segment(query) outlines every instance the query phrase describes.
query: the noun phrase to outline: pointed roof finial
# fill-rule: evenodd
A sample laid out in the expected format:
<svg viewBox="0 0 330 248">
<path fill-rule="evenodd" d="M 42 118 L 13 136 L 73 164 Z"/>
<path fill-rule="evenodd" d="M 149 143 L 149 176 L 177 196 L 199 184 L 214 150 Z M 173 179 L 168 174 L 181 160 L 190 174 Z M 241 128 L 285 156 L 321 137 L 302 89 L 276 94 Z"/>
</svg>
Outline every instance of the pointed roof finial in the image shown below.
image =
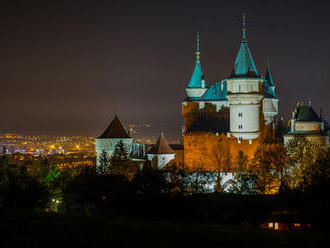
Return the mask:
<svg viewBox="0 0 330 248">
<path fill-rule="evenodd" d="M 199 32 L 197 32 L 197 48 L 196 52 L 197 62 L 200 63 L 200 54 L 199 39 Z"/>
<path fill-rule="evenodd" d="M 195 68 L 193 72 L 192 76 L 189 82 L 188 88 L 203 88 L 202 85 L 202 81 L 204 77 L 204 75 L 201 68 L 200 57 L 199 37 L 199 32 L 197 32 L 197 36 L 196 39 L 197 43 L 196 58 L 196 63 Z M 206 84 L 205 82 L 205 87 L 207 87 Z"/>
<path fill-rule="evenodd" d="M 246 40 L 246 34 L 247 30 L 246 21 L 246 16 L 244 11 L 243 13 L 242 28 L 243 40 Z"/>
<path fill-rule="evenodd" d="M 309 107 L 313 106 L 312 105 L 312 102 L 310 97 L 308 103 Z"/>
<path fill-rule="evenodd" d="M 268 85 L 269 86 L 274 87 L 274 84 L 270 70 L 271 59 L 269 58 L 268 57 L 267 64 L 267 68 L 266 73 L 264 79 L 267 81 Z"/>
</svg>

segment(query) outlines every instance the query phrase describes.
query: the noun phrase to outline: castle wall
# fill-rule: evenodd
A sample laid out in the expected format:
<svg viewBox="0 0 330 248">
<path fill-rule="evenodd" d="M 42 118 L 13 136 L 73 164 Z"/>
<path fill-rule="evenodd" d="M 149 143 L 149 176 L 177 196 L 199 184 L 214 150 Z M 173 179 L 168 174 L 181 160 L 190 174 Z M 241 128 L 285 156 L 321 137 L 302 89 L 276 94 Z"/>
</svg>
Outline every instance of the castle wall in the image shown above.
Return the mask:
<svg viewBox="0 0 330 248">
<path fill-rule="evenodd" d="M 175 158 L 175 154 L 147 154 L 147 157 L 149 161 L 151 161 L 155 160 L 157 163 L 158 169 L 160 169 L 162 168 Z"/>
<path fill-rule="evenodd" d="M 210 132 L 202 132 L 198 133 L 192 133 L 184 135 L 184 163 L 186 168 L 191 169 L 200 169 L 213 171 L 217 171 L 232 172 L 233 170 L 232 166 L 225 166 L 228 160 L 232 162 L 232 165 L 235 162 L 239 152 L 241 151 L 251 159 L 253 158 L 255 152 L 260 145 L 260 140 L 256 139 L 251 141 L 246 140 L 238 141 L 237 138 L 231 137 L 227 137 L 227 135 L 221 134 L 222 135 L 217 135 Z"/>
<path fill-rule="evenodd" d="M 320 131 L 322 123 L 320 122 L 308 122 L 296 121 L 295 124 L 295 131 L 311 131 L 309 132 L 316 131 Z"/>
<path fill-rule="evenodd" d="M 260 105 L 258 104 L 246 104 L 242 105 L 236 104 L 238 105 L 232 105 L 230 108 L 230 128 L 231 132 L 237 133 L 242 132 L 258 132 L 259 130 L 259 111 Z M 246 138 L 243 134 L 243 139 Z"/>
<path fill-rule="evenodd" d="M 187 131 L 191 126 L 194 122 L 203 119 L 224 120 L 229 119 L 229 108 L 225 106 L 229 104 L 225 100 L 223 103 L 219 102 L 215 104 L 208 102 L 204 102 L 203 106 L 200 105 L 199 102 L 184 102 L 182 105 L 182 111 L 185 123 L 185 130 L 183 131 Z"/>
<path fill-rule="evenodd" d="M 97 154 L 97 167 L 100 163 L 99 161 L 103 151 L 107 152 L 107 153 L 110 159 L 113 154 L 115 149 L 116 144 L 121 140 L 122 140 L 127 150 L 127 153 L 130 154 L 131 152 L 133 139 L 131 138 L 101 138 L 99 139 L 95 139 L 95 150 Z"/>
<path fill-rule="evenodd" d="M 269 124 L 272 122 L 273 122 L 275 116 L 277 115 L 278 111 L 278 99 L 268 98 L 264 98 L 262 104 L 262 109 L 266 123 Z"/>
<path fill-rule="evenodd" d="M 201 97 L 207 90 L 207 88 L 186 88 L 186 93 L 188 97 Z"/>
</svg>

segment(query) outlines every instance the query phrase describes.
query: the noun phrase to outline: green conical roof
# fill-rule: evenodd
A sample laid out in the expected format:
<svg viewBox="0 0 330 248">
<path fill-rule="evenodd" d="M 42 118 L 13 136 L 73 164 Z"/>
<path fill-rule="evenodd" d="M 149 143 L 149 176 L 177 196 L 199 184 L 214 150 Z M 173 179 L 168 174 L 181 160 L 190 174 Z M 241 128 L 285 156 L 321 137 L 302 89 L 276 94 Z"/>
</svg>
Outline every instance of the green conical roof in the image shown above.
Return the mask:
<svg viewBox="0 0 330 248">
<path fill-rule="evenodd" d="M 204 75 L 201 68 L 200 60 L 200 56 L 199 39 L 199 32 L 197 32 L 197 42 L 196 59 L 196 64 L 191 78 L 188 85 L 188 88 L 202 88 L 202 80 L 204 79 Z M 205 82 L 205 87 L 207 87 L 206 84 Z"/>
<path fill-rule="evenodd" d="M 202 81 L 204 77 L 199 60 L 197 59 L 195 67 L 191 78 L 189 82 L 188 88 L 201 88 L 202 86 Z"/>
<path fill-rule="evenodd" d="M 230 77 L 249 77 L 247 78 L 254 77 L 260 77 L 249 49 L 247 39 L 242 39 L 241 44 L 237 57 L 235 61 L 234 68 Z"/>
<path fill-rule="evenodd" d="M 267 69 L 265 76 L 265 80 L 267 81 L 268 86 L 272 86 L 270 87 L 274 86 L 274 84 L 270 71 L 269 65 L 268 64 Z"/>
<path fill-rule="evenodd" d="M 230 76 L 230 78 L 236 77 L 251 78 L 260 77 L 252 57 L 251 53 L 249 49 L 248 44 L 246 37 L 246 33 L 247 29 L 245 19 L 245 14 L 243 14 L 243 25 L 242 32 L 243 36 L 238 54 L 236 59 L 235 62 L 233 70 Z"/>
</svg>

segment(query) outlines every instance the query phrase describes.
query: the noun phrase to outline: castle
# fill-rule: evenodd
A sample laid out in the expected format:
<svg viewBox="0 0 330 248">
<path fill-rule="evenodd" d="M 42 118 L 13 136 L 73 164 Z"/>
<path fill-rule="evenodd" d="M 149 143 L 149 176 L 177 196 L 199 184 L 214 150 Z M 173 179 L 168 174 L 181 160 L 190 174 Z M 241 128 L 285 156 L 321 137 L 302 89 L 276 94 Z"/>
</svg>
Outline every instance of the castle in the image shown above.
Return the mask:
<svg viewBox="0 0 330 248">
<path fill-rule="evenodd" d="M 232 71 L 228 77 L 208 85 L 204 77 L 200 60 L 199 35 L 197 34 L 196 64 L 186 90 L 186 97 L 182 104 L 182 111 L 184 119 L 183 140 L 183 155 L 181 147 L 174 152 L 168 144 L 162 133 L 159 138 L 156 145 L 147 152 L 144 145 L 134 141 L 125 130 L 117 117 L 113 121 L 100 137 L 96 138 L 97 167 L 101 156 L 104 151 L 111 157 L 117 144 L 121 139 L 127 149 L 131 160 L 138 157 L 143 160 L 157 161 L 158 167 L 162 168 L 172 160 L 176 163 L 183 164 L 188 171 L 195 171 L 199 169 L 204 171 L 233 172 L 233 164 L 241 151 L 251 160 L 257 149 L 262 146 L 282 145 L 282 139 L 277 138 L 275 119 L 278 113 L 278 99 L 275 93 L 275 85 L 271 75 L 269 62 L 265 74 L 261 75 L 258 71 L 248 46 L 246 31 L 245 15 L 243 18 L 242 39 Z M 310 103 L 308 106 L 299 104 L 293 114 L 288 131 L 284 136 L 284 145 L 288 144 L 289 140 L 297 134 L 305 136 L 313 145 L 330 145 L 330 130 L 324 119 L 316 114 Z M 280 137 L 285 131 L 285 127 L 281 132 Z"/>
<path fill-rule="evenodd" d="M 228 78 L 215 82 L 209 86 L 204 77 L 200 61 L 199 36 L 197 35 L 196 65 L 186 90 L 186 97 L 182 104 L 182 109 L 184 120 L 183 143 L 184 141 L 184 162 L 186 167 L 192 169 L 200 166 L 207 170 L 216 170 L 216 166 L 226 160 L 236 157 L 240 150 L 251 157 L 262 142 L 265 135 L 265 131 L 273 122 L 275 117 L 278 113 L 278 99 L 275 93 L 275 85 L 272 78 L 269 65 L 264 76 L 259 74 L 249 49 L 246 33 L 245 15 L 243 19 L 242 38 L 237 56 L 231 73 Z"/>
</svg>

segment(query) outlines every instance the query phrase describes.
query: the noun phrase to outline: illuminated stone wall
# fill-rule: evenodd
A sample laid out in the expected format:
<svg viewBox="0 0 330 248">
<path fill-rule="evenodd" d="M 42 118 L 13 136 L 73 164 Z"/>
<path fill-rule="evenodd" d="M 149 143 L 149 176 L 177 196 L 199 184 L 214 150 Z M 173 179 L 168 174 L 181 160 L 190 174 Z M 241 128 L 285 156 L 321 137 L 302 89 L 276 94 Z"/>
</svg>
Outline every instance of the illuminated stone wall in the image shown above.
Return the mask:
<svg viewBox="0 0 330 248">
<path fill-rule="evenodd" d="M 175 154 L 147 154 L 147 157 L 149 161 L 155 161 L 157 163 L 158 169 L 160 169 L 162 168 L 175 158 Z"/>
<path fill-rule="evenodd" d="M 251 159 L 253 158 L 255 152 L 260 145 L 260 140 L 258 139 L 250 141 L 246 140 L 239 141 L 234 137 L 227 137 L 227 135 L 221 134 L 217 135 L 213 133 L 209 132 L 208 133 L 200 132 L 201 133 L 188 134 L 184 135 L 184 161 L 186 168 L 191 169 L 203 169 L 213 171 L 223 170 L 225 161 L 229 160 L 234 164 L 238 155 L 239 151 L 241 151 Z M 230 173 L 234 168 L 227 168 Z"/>
<path fill-rule="evenodd" d="M 274 134 L 271 126 L 266 124 L 264 116 L 264 110 L 270 111 L 273 119 L 275 111 L 277 115 L 277 106 L 263 107 L 262 82 L 258 79 L 233 79 L 232 84 L 228 83 L 228 90 L 232 90 L 229 94 L 229 101 L 222 101 L 220 107 L 214 102 L 205 102 L 201 105 L 199 101 L 193 102 L 183 102 L 182 109 L 185 125 L 183 137 L 184 145 L 184 163 L 185 167 L 191 170 L 201 169 L 213 171 L 225 171 L 232 172 L 234 168 L 226 168 L 229 166 L 224 166 L 225 160 L 230 161 L 232 165 L 235 164 L 238 155 L 241 150 L 251 160 L 259 146 L 266 140 L 274 140 Z M 209 124 L 214 121 L 216 126 L 209 130 Z M 273 104 L 272 100 L 266 103 Z M 238 139 L 242 136 L 242 140 Z M 239 128 L 240 124 L 243 127 Z M 196 125 L 202 123 L 200 126 Z"/>
<path fill-rule="evenodd" d="M 132 147 L 133 138 L 98 138 L 100 139 L 95 139 L 95 150 L 97 154 L 97 167 L 100 163 L 99 160 L 104 149 L 104 151 L 108 153 L 109 158 L 111 158 L 115 149 L 116 144 L 121 140 L 122 140 L 127 150 L 128 154 L 129 155 L 130 155 Z"/>
<path fill-rule="evenodd" d="M 229 111 L 228 104 L 227 100 L 222 102 L 216 102 L 215 104 L 207 102 L 204 102 L 203 107 L 204 108 L 200 108 L 200 106 L 199 102 L 184 102 L 182 106 L 182 109 L 185 125 L 184 131 L 186 131 L 190 128 L 193 123 L 204 118 L 209 119 L 222 121 L 220 120 L 228 120 L 229 118 Z"/>
<path fill-rule="evenodd" d="M 227 97 L 230 103 L 230 132 L 236 137 L 243 140 L 248 139 L 250 140 L 258 138 L 260 128 L 261 110 L 262 101 L 263 97 L 262 86 L 262 81 L 259 79 L 237 78 L 226 80 L 227 84 Z"/>
<path fill-rule="evenodd" d="M 264 98 L 262 104 L 262 109 L 266 123 L 266 124 L 270 124 L 274 119 L 274 118 L 278 113 L 278 99 L 272 98 Z"/>
<path fill-rule="evenodd" d="M 207 90 L 207 88 L 186 88 L 186 93 L 188 97 L 201 97 Z"/>
</svg>

